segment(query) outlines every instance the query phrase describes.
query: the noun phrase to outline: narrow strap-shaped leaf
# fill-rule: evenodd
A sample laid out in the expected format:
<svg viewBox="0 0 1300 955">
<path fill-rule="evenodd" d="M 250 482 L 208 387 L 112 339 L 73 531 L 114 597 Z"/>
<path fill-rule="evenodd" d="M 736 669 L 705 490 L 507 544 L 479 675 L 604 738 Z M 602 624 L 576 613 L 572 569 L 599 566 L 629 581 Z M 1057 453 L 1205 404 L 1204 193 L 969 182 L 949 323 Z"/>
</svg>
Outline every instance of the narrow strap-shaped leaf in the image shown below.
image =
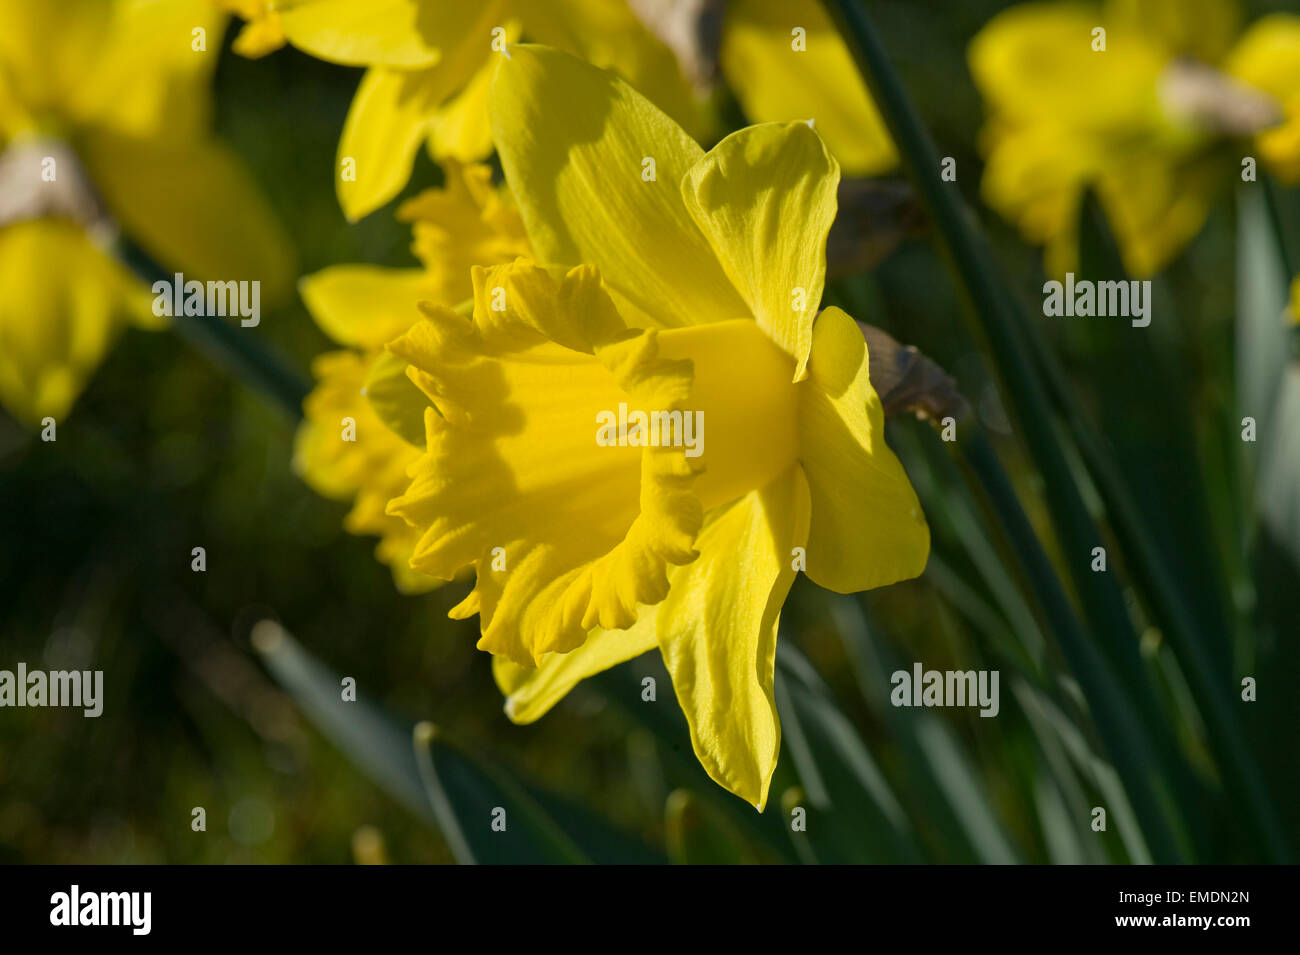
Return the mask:
<svg viewBox="0 0 1300 955">
<path fill-rule="evenodd" d="M 440 827 L 458 860 L 463 863 L 498 864 L 522 864 L 587 863 L 591 860 L 519 784 L 499 768 L 470 757 L 463 746 L 452 742 L 446 733 L 426 722 L 418 724 L 413 732 L 414 752 L 424 786 Z"/>
<path fill-rule="evenodd" d="M 851 659 L 863 695 L 874 712 L 889 725 L 916 772 L 916 787 L 929 809 L 926 816 L 947 821 L 971 853 L 972 860 L 988 864 L 1006 864 L 1018 861 L 1018 856 L 991 805 L 983 780 L 977 775 L 947 724 L 928 710 L 902 710 L 892 705 L 885 690 L 890 684 L 890 674 L 902 668 L 900 661 L 879 635 L 878 627 L 870 621 L 861 601 L 846 597 L 838 599 L 832 607 L 838 630 Z"/>
<path fill-rule="evenodd" d="M 674 864 L 733 865 L 755 863 L 759 861 L 727 818 L 715 810 L 690 790 L 678 789 L 670 794 L 665 807 L 665 824 L 669 857 Z"/>
<path fill-rule="evenodd" d="M 1051 616 L 1058 639 L 1091 702 L 1096 720 L 1123 776 L 1160 861 L 1178 861 L 1186 856 L 1171 820 L 1180 814 L 1162 768 L 1175 756 L 1146 737 L 1133 740 L 1143 697 L 1150 690 L 1137 651 L 1137 636 L 1122 596 L 1111 575 L 1091 573 L 1088 558 L 1101 543 L 1100 533 L 1088 511 L 1050 411 L 1046 392 L 1014 321 L 1006 311 L 1013 305 L 972 215 L 952 185 L 939 177 L 939 156 L 890 61 L 863 6 L 853 0 L 824 0 L 871 90 L 922 201 L 935 224 L 942 247 L 971 304 L 971 313 L 1006 386 L 1027 446 L 1043 473 L 1045 496 L 1083 606 L 1096 625 L 1093 635 L 1106 649 L 1114 675 L 1080 624 L 990 446 L 979 431 L 961 442 L 968 460 L 981 471 L 1009 534 L 1016 543 L 1041 603 Z"/>
<path fill-rule="evenodd" d="M 565 828 L 542 804 L 554 798 L 539 795 L 505 769 L 469 752 L 466 746 L 426 722 L 414 727 L 356 693 L 355 699 L 343 699 L 340 677 L 317 660 L 276 623 L 264 620 L 253 629 L 253 643 L 266 665 L 320 731 L 381 788 L 442 833 L 458 862 L 569 863 L 592 861 L 582 844 L 608 847 L 619 840 L 603 822 L 568 811 Z M 644 848 L 624 859 L 622 852 L 602 853 L 602 861 L 664 861 Z"/>
<path fill-rule="evenodd" d="M 400 721 L 371 703 L 359 693 L 355 702 L 342 699 L 341 678 L 304 649 L 277 623 L 264 619 L 253 628 L 251 638 L 253 646 L 272 675 L 287 690 L 310 721 L 369 778 L 406 807 L 430 824 L 436 822 L 426 797 L 410 740 L 410 730 Z"/>
<path fill-rule="evenodd" d="M 810 842 L 823 847 L 819 853 L 827 862 L 920 862 L 925 860 L 911 822 L 869 750 L 807 660 L 788 639 L 778 642 L 776 697 L 782 720 L 785 749 L 794 761 L 808 796 L 807 817 Z M 831 831 L 813 833 L 810 828 L 820 824 Z"/>
<path fill-rule="evenodd" d="M 285 357 L 266 344 L 257 331 L 242 328 L 215 315 L 201 314 L 194 316 L 173 316 L 171 328 L 206 358 L 267 398 L 290 419 L 295 422 L 302 417 L 302 403 L 310 389 L 310 384 Z M 174 281 L 173 275 L 167 273 L 138 246 L 125 237 L 118 237 L 116 249 L 117 257 L 150 287 L 158 280 Z"/>
</svg>

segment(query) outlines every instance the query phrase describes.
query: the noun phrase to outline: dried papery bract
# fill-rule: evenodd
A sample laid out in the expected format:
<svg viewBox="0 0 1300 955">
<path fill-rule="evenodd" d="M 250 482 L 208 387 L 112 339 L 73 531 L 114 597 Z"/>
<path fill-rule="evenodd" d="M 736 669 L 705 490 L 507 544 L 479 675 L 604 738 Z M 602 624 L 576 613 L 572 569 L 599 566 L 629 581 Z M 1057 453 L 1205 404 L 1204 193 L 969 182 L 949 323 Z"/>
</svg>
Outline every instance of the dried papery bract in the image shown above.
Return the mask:
<svg viewBox="0 0 1300 955">
<path fill-rule="evenodd" d="M 942 422 L 946 417 L 961 422 L 970 412 L 969 404 L 959 391 L 956 380 L 950 376 L 936 363 L 913 346 L 903 346 L 884 330 L 859 321 L 859 326 L 868 345 L 871 381 L 880 398 L 886 418 L 910 412 L 923 421 Z"/>
</svg>

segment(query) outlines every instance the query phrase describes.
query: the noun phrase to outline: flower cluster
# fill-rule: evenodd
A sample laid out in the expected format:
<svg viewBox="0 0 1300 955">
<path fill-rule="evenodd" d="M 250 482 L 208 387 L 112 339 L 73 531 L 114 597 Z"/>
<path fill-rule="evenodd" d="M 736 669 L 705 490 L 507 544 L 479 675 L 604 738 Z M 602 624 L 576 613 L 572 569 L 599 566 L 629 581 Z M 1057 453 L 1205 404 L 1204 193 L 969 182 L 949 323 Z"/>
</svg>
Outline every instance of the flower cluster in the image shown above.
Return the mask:
<svg viewBox="0 0 1300 955">
<path fill-rule="evenodd" d="M 927 561 L 928 533 L 915 493 L 883 438 L 883 411 L 868 378 L 867 350 L 857 325 L 838 308 L 816 313 L 824 282 L 826 237 L 835 215 L 839 168 L 814 129 L 802 122 L 749 126 L 705 153 L 672 119 L 620 79 L 555 49 L 515 44 L 498 65 L 488 99 L 494 142 L 528 237 L 515 242 L 453 243 L 475 255 L 470 308 L 458 310 L 456 295 L 427 296 L 414 323 L 388 293 L 320 295 L 333 276 L 317 276 L 305 289 L 319 320 L 344 342 L 340 326 L 375 328 L 377 337 L 349 342 L 366 349 L 396 324 L 409 325 L 382 356 L 328 356 L 301 447 L 319 447 L 318 428 L 337 429 L 336 378 L 354 391 L 363 363 L 381 369 L 396 357 L 419 390 L 385 387 L 390 423 L 424 417 L 423 449 L 410 466 L 411 483 L 388 507 L 419 540 L 391 531 L 386 538 L 422 573 L 447 581 L 473 568 L 476 587 L 451 614 L 481 618 L 481 648 L 490 651 L 513 720 L 536 720 L 582 678 L 657 647 L 668 666 L 700 760 L 718 782 L 762 808 L 781 739 L 772 690 L 779 610 L 798 570 L 839 593 L 881 586 L 919 574 Z M 593 439 L 593 421 L 619 405 L 701 414 L 710 434 L 698 460 L 675 446 L 606 446 Z M 393 485 L 367 453 L 384 454 L 394 469 L 412 450 L 363 450 L 358 441 L 342 485 L 366 484 L 354 517 Z M 358 297 L 381 306 L 383 317 L 347 304 Z M 642 177 L 645 156 L 655 157 L 657 176 Z"/>
<path fill-rule="evenodd" d="M 225 20 L 205 0 L 141 3 L 124 0 L 71 0 L 49 4 L 7 0 L 0 5 L 0 153 L 0 401 L 22 420 L 62 419 L 124 326 L 159 327 L 147 289 L 120 264 L 113 250 L 121 231 L 165 267 L 209 279 L 259 280 L 264 301 L 284 300 L 291 286 L 293 255 L 285 235 L 240 162 L 209 130 L 208 88 Z"/>
<path fill-rule="evenodd" d="M 672 49 L 643 23 L 639 0 L 491 0 L 469 3 L 446 0 L 381 0 L 367 4 L 363 14 L 345 0 L 217 0 L 248 21 L 235 46 L 247 56 L 262 56 L 287 42 L 316 57 L 341 64 L 367 67 L 340 137 L 338 160 L 356 173 L 338 178 L 339 200 L 349 219 L 360 219 L 392 199 L 406 183 L 422 143 L 435 160 L 476 161 L 493 151 L 486 100 L 497 57 L 521 38 L 570 52 L 597 66 L 612 69 L 695 135 L 716 126 L 709 103 L 692 86 Z M 893 147 L 845 48 L 817 0 L 731 0 L 713 54 L 751 120 L 759 122 L 814 118 L 839 160 L 854 174 L 873 174 L 896 163 Z M 677 32 L 708 31 L 708 24 L 689 24 Z"/>
<path fill-rule="evenodd" d="M 987 103 L 989 116 L 982 143 L 987 157 L 982 190 L 986 202 L 1018 227 L 1027 241 L 1046 246 L 1049 272 L 1063 276 L 1077 261 L 1077 227 L 1081 198 L 1091 188 L 1102 204 L 1131 274 L 1145 277 L 1163 268 L 1203 226 L 1212 200 L 1226 180 L 1224 147 L 1234 144 L 1290 182 L 1300 181 L 1300 17 L 1283 13 L 1264 17 L 1236 37 L 1239 14 L 1234 0 L 1108 0 L 1103 4 L 1043 2 L 1015 6 L 993 19 L 970 44 L 970 72 Z"/>
</svg>

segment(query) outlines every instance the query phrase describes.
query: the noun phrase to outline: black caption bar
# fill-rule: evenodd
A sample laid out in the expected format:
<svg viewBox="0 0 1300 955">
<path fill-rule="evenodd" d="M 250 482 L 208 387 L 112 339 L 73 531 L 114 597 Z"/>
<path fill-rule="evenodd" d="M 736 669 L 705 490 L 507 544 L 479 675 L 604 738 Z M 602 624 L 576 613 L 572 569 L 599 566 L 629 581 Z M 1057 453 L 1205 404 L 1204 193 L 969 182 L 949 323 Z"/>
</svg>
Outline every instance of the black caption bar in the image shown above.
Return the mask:
<svg viewBox="0 0 1300 955">
<path fill-rule="evenodd" d="M 448 932 L 500 931 L 504 923 L 522 931 L 604 933 L 619 939 L 639 917 L 660 931 L 719 918 L 719 935 L 758 930 L 776 920 L 804 920 L 804 931 L 848 923 L 864 938 L 905 925 L 924 926 L 926 940 L 980 936 L 1015 940 L 1049 928 L 1068 937 L 1135 936 L 1184 940 L 1194 933 L 1225 943 L 1257 930 L 1279 931 L 1294 913 L 1294 867 L 1012 867 L 1008 866 L 753 870 L 700 875 L 685 869 L 619 872 L 613 876 L 585 871 L 477 870 L 365 867 L 15 867 L 1 869 L 0 911 L 6 939 L 44 936 L 86 943 L 138 944 L 228 940 L 340 941 L 419 932 L 433 943 Z M 725 904 L 717 894 L 720 877 L 726 880 Z M 610 893 L 611 877 L 626 884 Z"/>
</svg>

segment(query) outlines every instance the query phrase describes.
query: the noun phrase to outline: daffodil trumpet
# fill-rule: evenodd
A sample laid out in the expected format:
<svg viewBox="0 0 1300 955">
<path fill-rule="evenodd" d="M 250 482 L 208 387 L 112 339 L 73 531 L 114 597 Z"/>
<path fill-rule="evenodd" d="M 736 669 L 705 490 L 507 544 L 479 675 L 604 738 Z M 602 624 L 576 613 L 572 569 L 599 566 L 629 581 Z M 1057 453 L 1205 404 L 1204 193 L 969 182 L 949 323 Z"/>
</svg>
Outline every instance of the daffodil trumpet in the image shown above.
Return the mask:
<svg viewBox="0 0 1300 955">
<path fill-rule="evenodd" d="M 617 411 L 603 410 L 596 414 L 596 444 L 607 447 L 683 446 L 687 459 L 701 456 L 704 436 L 704 412 L 700 410 L 653 410 L 629 409 L 626 402 L 620 402 Z"/>
</svg>

